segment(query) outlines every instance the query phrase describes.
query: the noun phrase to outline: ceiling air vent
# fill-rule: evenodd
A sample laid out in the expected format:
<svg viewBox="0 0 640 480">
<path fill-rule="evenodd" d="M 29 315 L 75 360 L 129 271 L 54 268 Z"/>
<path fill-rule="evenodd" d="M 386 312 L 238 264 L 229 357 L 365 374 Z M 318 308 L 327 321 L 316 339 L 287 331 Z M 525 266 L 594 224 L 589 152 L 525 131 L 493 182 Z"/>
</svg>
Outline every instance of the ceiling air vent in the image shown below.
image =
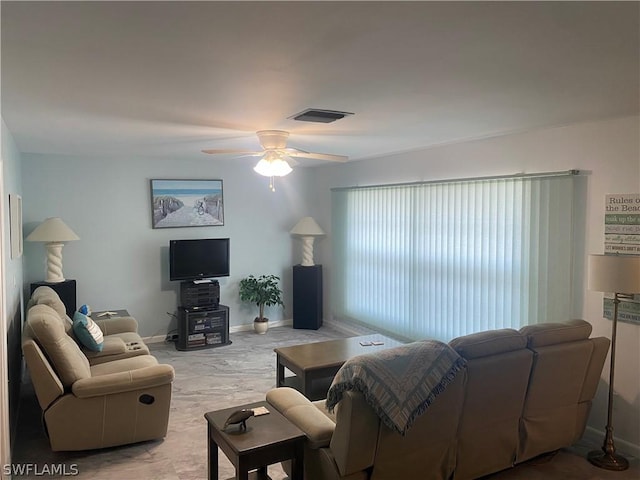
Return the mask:
<svg viewBox="0 0 640 480">
<path fill-rule="evenodd" d="M 343 118 L 349 115 L 353 115 L 353 113 L 329 110 L 313 109 L 307 109 L 288 118 L 300 121 L 323 123 L 330 123 Z"/>
</svg>

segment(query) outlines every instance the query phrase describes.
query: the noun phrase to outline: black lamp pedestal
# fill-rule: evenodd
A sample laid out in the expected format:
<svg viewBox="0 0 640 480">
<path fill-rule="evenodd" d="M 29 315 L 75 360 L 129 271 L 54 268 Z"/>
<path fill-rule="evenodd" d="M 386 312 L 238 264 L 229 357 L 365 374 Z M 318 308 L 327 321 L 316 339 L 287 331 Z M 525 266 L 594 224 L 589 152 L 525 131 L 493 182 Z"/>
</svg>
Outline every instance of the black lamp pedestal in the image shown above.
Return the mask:
<svg viewBox="0 0 640 480">
<path fill-rule="evenodd" d="M 323 318 L 322 265 L 315 265 L 309 266 L 295 265 L 293 268 L 293 328 L 300 329 L 317 329 L 322 326 Z"/>
<path fill-rule="evenodd" d="M 30 287 L 30 293 L 32 294 L 37 287 L 46 286 L 52 288 L 58 295 L 65 306 L 67 315 L 72 319 L 76 310 L 76 280 L 66 279 L 61 282 L 47 282 L 45 281 L 32 283 Z"/>
</svg>

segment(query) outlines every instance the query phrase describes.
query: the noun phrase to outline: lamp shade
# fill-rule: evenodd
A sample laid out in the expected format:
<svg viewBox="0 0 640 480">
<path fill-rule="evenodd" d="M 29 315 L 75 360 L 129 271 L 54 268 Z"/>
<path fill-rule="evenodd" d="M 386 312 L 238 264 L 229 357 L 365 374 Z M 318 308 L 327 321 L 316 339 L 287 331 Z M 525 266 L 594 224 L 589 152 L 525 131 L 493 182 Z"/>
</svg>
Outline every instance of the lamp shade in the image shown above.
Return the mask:
<svg viewBox="0 0 640 480">
<path fill-rule="evenodd" d="M 273 151 L 267 151 L 262 158 L 256 165 L 254 168 L 255 172 L 261 175 L 269 177 L 280 176 L 278 177 L 285 176 L 292 172 L 292 168 L 286 160 L 288 157 L 279 154 Z"/>
<path fill-rule="evenodd" d="M 292 229 L 290 232 L 292 235 L 309 236 L 320 236 L 326 234 L 320 227 L 315 220 L 311 217 L 303 217 Z"/>
<path fill-rule="evenodd" d="M 287 162 L 281 159 L 267 160 L 263 158 L 258 163 L 254 168 L 255 172 L 263 176 L 270 177 L 279 176 L 277 177 L 285 176 L 292 172 L 292 169 Z"/>
<path fill-rule="evenodd" d="M 591 290 L 610 293 L 618 293 L 633 294 L 640 293 L 640 256 L 614 255 L 603 255 L 595 254 L 589 256 L 588 287 Z"/>
<path fill-rule="evenodd" d="M 27 241 L 42 242 L 62 242 L 79 240 L 79 237 L 58 217 L 52 217 L 47 219 L 35 228 L 26 238 Z"/>
</svg>

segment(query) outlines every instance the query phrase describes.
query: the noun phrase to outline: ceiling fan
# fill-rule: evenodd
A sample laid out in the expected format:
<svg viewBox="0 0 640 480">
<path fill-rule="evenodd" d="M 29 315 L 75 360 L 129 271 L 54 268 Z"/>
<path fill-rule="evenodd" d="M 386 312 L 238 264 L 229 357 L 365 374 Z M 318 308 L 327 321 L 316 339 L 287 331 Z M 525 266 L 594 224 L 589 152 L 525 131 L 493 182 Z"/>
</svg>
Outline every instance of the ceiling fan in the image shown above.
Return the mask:
<svg viewBox="0 0 640 480">
<path fill-rule="evenodd" d="M 348 160 L 348 156 L 320 153 L 308 152 L 297 148 L 287 147 L 287 140 L 289 136 L 289 132 L 278 130 L 264 130 L 256 132 L 263 151 L 250 151 L 235 149 L 210 149 L 202 150 L 203 153 L 212 154 L 233 154 L 253 156 L 260 156 L 262 157 L 254 168 L 257 173 L 264 176 L 270 177 L 270 189 L 275 192 L 273 177 L 280 176 L 284 176 L 292 172 L 292 166 L 299 164 L 294 158 L 303 158 L 339 162 L 344 162 Z"/>
</svg>

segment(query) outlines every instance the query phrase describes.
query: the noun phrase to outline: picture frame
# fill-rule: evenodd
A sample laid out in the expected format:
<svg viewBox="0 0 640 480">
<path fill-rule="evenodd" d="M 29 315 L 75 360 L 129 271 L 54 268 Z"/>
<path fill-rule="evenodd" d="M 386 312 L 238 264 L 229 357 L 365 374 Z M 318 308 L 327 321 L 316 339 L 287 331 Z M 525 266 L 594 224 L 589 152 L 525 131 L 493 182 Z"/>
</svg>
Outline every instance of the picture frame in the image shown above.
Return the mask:
<svg viewBox="0 0 640 480">
<path fill-rule="evenodd" d="M 23 252 L 22 216 L 22 199 L 20 195 L 14 194 L 9 194 L 10 226 L 10 238 L 11 258 L 16 259 L 22 256 Z"/>
<path fill-rule="evenodd" d="M 224 226 L 223 180 L 219 179 L 150 179 L 150 185 L 152 216 L 152 228 L 156 229 L 167 228 L 218 226 Z"/>
</svg>

